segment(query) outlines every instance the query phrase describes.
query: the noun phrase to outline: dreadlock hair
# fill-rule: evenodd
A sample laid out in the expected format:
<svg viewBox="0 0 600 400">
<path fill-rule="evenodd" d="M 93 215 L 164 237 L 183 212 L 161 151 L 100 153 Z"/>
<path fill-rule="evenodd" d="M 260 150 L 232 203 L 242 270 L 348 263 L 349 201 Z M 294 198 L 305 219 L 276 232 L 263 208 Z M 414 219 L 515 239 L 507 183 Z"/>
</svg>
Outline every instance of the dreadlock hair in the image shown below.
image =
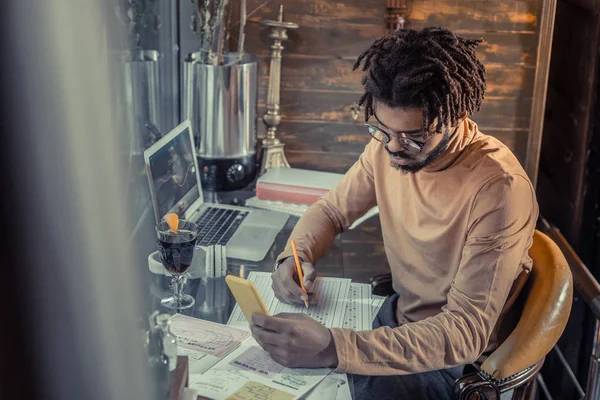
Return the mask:
<svg viewBox="0 0 600 400">
<path fill-rule="evenodd" d="M 444 124 L 448 125 L 454 123 L 463 112 L 471 113 L 479 110 L 486 90 L 484 65 L 478 60 L 475 50 L 482 39 L 472 40 L 458 37 L 449 30 L 439 27 L 429 27 L 421 30 L 401 29 L 390 35 L 377 40 L 359 56 L 353 67 L 354 71 L 362 65 L 362 70 L 366 72 L 362 80 L 365 92 L 358 103 L 365 106 L 365 122 L 374 114 L 374 101 L 382 102 L 389 107 L 420 108 L 423 115 L 423 128 L 429 137 L 433 130 L 439 132 Z M 436 117 L 438 122 L 436 127 L 431 127 Z"/>
</svg>

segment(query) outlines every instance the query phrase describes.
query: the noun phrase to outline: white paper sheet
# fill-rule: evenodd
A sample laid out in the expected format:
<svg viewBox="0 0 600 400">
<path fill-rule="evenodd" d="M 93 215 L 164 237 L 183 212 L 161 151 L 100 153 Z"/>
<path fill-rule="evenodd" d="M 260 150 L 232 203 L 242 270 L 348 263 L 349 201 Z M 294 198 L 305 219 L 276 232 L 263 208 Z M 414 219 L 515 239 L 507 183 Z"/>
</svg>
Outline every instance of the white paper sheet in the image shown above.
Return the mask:
<svg viewBox="0 0 600 400">
<path fill-rule="evenodd" d="M 332 372 L 306 395 L 303 399 L 306 400 L 321 400 L 325 399 L 330 400 L 353 400 L 349 386 L 348 376 L 342 373 Z"/>
<path fill-rule="evenodd" d="M 345 313 L 343 327 L 355 330 L 371 330 L 373 317 L 379 309 L 377 305 L 381 306 L 379 298 L 384 299 L 382 296 L 371 296 L 371 286 L 367 284 L 351 283 L 347 296 Z M 305 398 L 307 400 L 319 400 L 323 399 L 340 400 L 352 400 L 347 375 L 334 372 L 332 372 L 311 391 Z M 374 315 L 374 307 L 377 308 Z"/>
<path fill-rule="evenodd" d="M 190 373 L 204 373 L 214 365 L 225 355 L 237 347 L 250 336 L 250 332 L 241 330 L 224 325 L 182 315 L 178 314 L 171 317 L 171 330 L 178 340 L 178 355 L 187 355 L 189 359 L 189 369 Z"/>
<path fill-rule="evenodd" d="M 346 307 L 343 325 L 343 328 L 347 328 L 359 331 L 360 330 L 370 330 L 372 327 L 372 309 L 371 286 L 367 284 L 355 283 L 351 283 L 348 293 L 346 303 Z"/>
<path fill-rule="evenodd" d="M 372 316 L 371 318 L 373 321 L 381 308 L 386 298 L 386 297 L 374 295 L 372 297 Z"/>
<path fill-rule="evenodd" d="M 202 396 L 215 400 L 234 398 L 260 400 L 265 398 L 274 399 L 295 399 L 305 394 L 327 376 L 331 371 L 327 369 L 293 369 L 284 367 L 276 363 L 259 346 L 251 337 L 239 347 L 228 355 L 203 375 L 190 375 L 189 387 Z"/>
<path fill-rule="evenodd" d="M 239 345 L 243 341 L 250 336 L 250 332 L 242 330 L 200 319 L 186 316 L 179 314 L 171 316 L 171 329 L 173 333 L 178 339 L 178 345 L 193 350 L 220 357 Z"/>
<path fill-rule="evenodd" d="M 201 374 L 207 371 L 218 362 L 220 358 L 203 353 L 178 346 L 177 351 L 177 355 L 188 356 L 188 366 L 190 374 Z"/>
<path fill-rule="evenodd" d="M 346 305 L 346 301 L 351 280 L 340 278 L 317 278 L 315 284 L 314 293 L 311 299 L 308 310 L 302 305 L 288 305 L 277 300 L 271 287 L 271 273 L 253 271 L 248 275 L 248 280 L 252 281 L 256 287 L 266 305 L 269 312 L 272 315 L 285 312 L 290 313 L 304 313 L 329 328 L 339 327 L 343 327 L 344 316 Z M 247 322 L 238 304 L 236 304 L 227 325 L 238 325 L 243 326 Z"/>
</svg>

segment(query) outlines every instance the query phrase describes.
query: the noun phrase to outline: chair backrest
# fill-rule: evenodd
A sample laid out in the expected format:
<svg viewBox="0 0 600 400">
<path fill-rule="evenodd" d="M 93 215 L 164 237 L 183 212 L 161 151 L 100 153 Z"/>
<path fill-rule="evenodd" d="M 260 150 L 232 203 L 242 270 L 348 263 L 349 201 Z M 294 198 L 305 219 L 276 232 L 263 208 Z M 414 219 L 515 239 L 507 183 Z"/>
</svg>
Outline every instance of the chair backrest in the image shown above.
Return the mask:
<svg viewBox="0 0 600 400">
<path fill-rule="evenodd" d="M 573 286 L 572 277 L 568 263 L 557 245 L 547 236 L 536 229 L 529 253 L 533 261 L 533 267 L 528 282 L 529 290 L 521 316 L 515 328 L 504 342 L 489 356 L 481 366 L 481 370 L 496 380 L 508 378 L 532 366 L 544 358 L 554 346 L 562 334 L 569 318 L 572 302 Z"/>
</svg>

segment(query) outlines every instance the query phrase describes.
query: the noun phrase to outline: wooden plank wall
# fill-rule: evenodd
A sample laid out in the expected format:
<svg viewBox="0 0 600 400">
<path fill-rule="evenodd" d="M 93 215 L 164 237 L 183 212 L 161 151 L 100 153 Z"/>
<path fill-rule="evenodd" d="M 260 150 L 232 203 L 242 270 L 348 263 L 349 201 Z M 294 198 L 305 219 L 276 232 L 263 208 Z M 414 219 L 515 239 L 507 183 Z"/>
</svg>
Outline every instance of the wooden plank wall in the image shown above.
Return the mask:
<svg viewBox="0 0 600 400">
<path fill-rule="evenodd" d="M 282 122 L 280 126 L 281 137 L 286 145 L 286 153 L 292 166 L 338 172 L 344 172 L 355 161 L 369 139 L 362 125 L 362 115 L 357 122 L 352 120 L 350 106 L 361 96 L 360 72 L 352 72 L 352 66 L 358 55 L 383 33 L 385 6 L 386 0 L 284 0 L 285 20 L 298 23 L 301 28 L 289 32 L 290 40 L 284 43 L 281 95 Z M 520 159 L 524 159 L 529 122 L 539 29 L 538 18 L 541 8 L 541 0 L 504 1 L 494 0 L 408 0 L 409 11 L 407 27 L 421 28 L 426 26 L 443 25 L 466 37 L 484 39 L 479 54 L 488 71 L 488 91 L 482 111 L 473 117 L 484 132 L 497 136 L 514 150 Z M 264 106 L 268 78 L 269 44 L 268 32 L 259 20 L 276 18 L 279 2 L 259 0 L 248 0 L 248 12 L 256 10 L 247 24 L 246 50 L 259 56 L 260 89 L 259 102 Z M 231 40 L 234 47 L 237 37 L 234 33 Z"/>
<path fill-rule="evenodd" d="M 543 134 L 540 157 L 537 191 L 541 214 L 558 227 L 596 278 L 600 277 L 600 266 L 598 262 L 598 170 L 598 109 L 597 94 L 600 87 L 598 64 L 600 54 L 598 50 L 600 39 L 600 0 L 558 0 L 557 5 Z M 588 365 L 592 348 L 595 319 L 579 293 L 576 291 L 568 324 L 558 344 L 580 382 L 584 387 L 587 380 Z M 542 372 L 550 390 L 562 393 L 561 398 L 577 398 L 573 384 L 565 376 L 560 360 L 548 356 Z"/>
<path fill-rule="evenodd" d="M 600 0 L 558 0 L 557 9 L 545 115 L 545 124 L 540 156 L 540 167 L 538 189 L 541 212 L 560 229 L 575 249 L 579 250 L 579 236 L 582 222 L 585 172 L 589 147 L 589 139 L 596 94 L 595 85 L 600 27 Z"/>
<path fill-rule="evenodd" d="M 248 11 L 251 15 L 246 30 L 246 51 L 259 56 L 259 89 L 260 117 L 264 112 L 268 79 L 270 47 L 269 31 L 259 22 L 263 19 L 276 19 L 279 5 L 284 4 L 286 21 L 299 23 L 300 29 L 289 31 L 289 40 L 284 43 L 281 89 L 281 105 L 282 121 L 278 132 L 284 143 L 288 160 L 293 167 L 344 173 L 356 160 L 370 138 L 363 127 L 363 115 L 356 122 L 352 118 L 351 107 L 362 95 L 361 73 L 351 71 L 355 60 L 373 41 L 384 33 L 384 19 L 386 0 L 348 0 L 342 1 L 320 0 L 248 0 Z M 502 1 L 498 0 L 408 0 L 407 27 L 444 26 L 465 37 L 485 39 L 479 49 L 479 55 L 487 70 L 488 91 L 482 110 L 473 117 L 483 131 L 501 139 L 524 161 L 536 63 L 541 0 Z M 365 283 L 370 276 L 385 272 L 389 269 L 385 255 L 378 219 L 372 219 L 355 230 L 341 235 L 344 275 Z M 324 265 L 319 265 L 320 273 L 335 274 L 339 265 Z M 234 31 L 230 44 L 233 49 L 237 47 L 237 35 Z M 264 125 L 259 121 L 259 133 L 264 134 Z"/>
</svg>

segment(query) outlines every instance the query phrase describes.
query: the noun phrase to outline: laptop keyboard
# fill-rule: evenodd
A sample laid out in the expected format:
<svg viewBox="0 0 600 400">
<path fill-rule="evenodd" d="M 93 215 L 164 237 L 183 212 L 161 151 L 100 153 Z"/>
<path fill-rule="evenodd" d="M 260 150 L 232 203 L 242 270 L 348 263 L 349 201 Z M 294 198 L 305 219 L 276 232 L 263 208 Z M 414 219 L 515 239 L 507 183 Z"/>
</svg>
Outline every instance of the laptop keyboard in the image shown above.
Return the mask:
<svg viewBox="0 0 600 400">
<path fill-rule="evenodd" d="M 198 239 L 198 244 L 202 246 L 209 246 L 217 244 L 221 245 L 225 245 L 233 235 L 248 214 L 247 211 L 234 210 L 212 207 L 208 207 L 201 215 L 197 223 L 199 228 Z"/>
</svg>

